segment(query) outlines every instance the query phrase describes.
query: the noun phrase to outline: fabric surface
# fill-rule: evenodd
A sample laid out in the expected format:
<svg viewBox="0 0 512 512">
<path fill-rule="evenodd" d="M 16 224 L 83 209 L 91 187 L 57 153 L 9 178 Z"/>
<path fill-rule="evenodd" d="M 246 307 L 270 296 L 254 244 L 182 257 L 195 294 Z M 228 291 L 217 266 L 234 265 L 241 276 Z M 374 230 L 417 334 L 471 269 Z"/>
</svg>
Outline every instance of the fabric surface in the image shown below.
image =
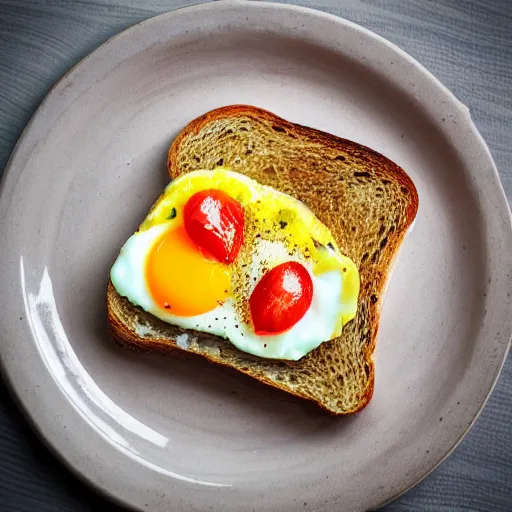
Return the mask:
<svg viewBox="0 0 512 512">
<path fill-rule="evenodd" d="M 399 46 L 420 62 L 436 76 L 469 108 L 476 124 L 489 146 L 499 171 L 510 204 L 512 197 L 512 2 L 507 0 L 301 0 L 292 2 L 330 12 L 353 21 L 385 37 Z M 0 0 L 0 169 L 4 169 L 10 154 L 25 125 L 50 88 L 68 69 L 109 37 L 137 22 L 162 12 L 197 2 L 187 0 L 149 1 L 125 0 L 67 1 Z M 462 443 L 446 461 L 418 486 L 382 509 L 386 512 L 417 511 L 512 511 L 512 356 L 509 356 L 496 388 L 482 414 Z M 18 411 L 4 384 L 0 381 L 0 511 L 37 511 L 88 512 L 104 505 L 108 510 L 122 510 L 97 495 L 67 470 L 33 434 L 27 422 Z"/>
</svg>

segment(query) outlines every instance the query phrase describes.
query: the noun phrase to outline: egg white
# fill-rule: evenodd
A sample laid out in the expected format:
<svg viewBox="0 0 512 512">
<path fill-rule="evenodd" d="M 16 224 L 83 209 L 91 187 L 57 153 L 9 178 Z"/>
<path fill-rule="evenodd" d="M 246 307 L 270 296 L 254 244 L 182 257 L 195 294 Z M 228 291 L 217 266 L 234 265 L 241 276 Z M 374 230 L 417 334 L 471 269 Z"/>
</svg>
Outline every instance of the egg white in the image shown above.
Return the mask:
<svg viewBox="0 0 512 512">
<path fill-rule="evenodd" d="M 120 254 L 112 268 L 110 277 L 114 286 L 120 295 L 127 297 L 131 302 L 164 321 L 184 328 L 210 333 L 227 339 L 241 351 L 261 357 L 288 360 L 298 360 L 325 341 L 340 333 L 340 325 L 339 318 L 354 305 L 342 303 L 343 274 L 338 270 L 331 270 L 318 275 L 313 274 L 311 261 L 302 259 L 300 253 L 290 256 L 285 246 L 277 241 L 267 241 L 261 240 L 255 245 L 250 272 L 260 278 L 261 260 L 271 261 L 273 266 L 292 260 L 298 261 L 306 267 L 313 281 L 313 294 L 312 303 L 306 313 L 292 328 L 282 334 L 260 336 L 254 333 L 252 327 L 241 320 L 232 299 L 228 298 L 223 305 L 201 315 L 186 317 L 174 315 L 160 307 L 153 300 L 146 283 L 144 273 L 146 257 L 153 244 L 169 227 L 169 223 L 162 223 L 131 236 L 121 249 Z"/>
</svg>

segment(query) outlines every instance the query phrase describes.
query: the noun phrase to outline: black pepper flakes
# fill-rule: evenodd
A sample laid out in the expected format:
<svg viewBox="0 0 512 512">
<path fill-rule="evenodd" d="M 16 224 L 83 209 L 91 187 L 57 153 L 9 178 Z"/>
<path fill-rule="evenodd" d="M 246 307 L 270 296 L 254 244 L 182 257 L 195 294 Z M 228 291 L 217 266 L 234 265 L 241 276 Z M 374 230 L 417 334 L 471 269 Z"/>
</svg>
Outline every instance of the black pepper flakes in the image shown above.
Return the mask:
<svg viewBox="0 0 512 512">
<path fill-rule="evenodd" d="M 282 221 L 279 221 L 279 222 L 281 229 L 284 229 L 287 225 L 288 223 L 284 221 L 280 220 Z"/>
<path fill-rule="evenodd" d="M 165 304 L 164 302 L 164 308 L 167 309 L 171 309 L 171 308 L 170 304 L 166 302 Z"/>
<path fill-rule="evenodd" d="M 316 240 L 317 239 L 312 238 L 313 244 L 314 245 L 316 249 L 318 249 L 322 247 L 322 244 Z"/>
</svg>

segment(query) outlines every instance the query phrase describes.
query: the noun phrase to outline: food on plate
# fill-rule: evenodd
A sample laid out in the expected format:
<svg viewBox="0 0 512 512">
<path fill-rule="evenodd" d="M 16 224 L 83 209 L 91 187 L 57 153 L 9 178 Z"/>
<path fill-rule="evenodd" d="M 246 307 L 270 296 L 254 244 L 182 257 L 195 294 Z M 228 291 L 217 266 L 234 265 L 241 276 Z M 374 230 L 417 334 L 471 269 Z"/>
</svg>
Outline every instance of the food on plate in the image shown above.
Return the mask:
<svg viewBox="0 0 512 512">
<path fill-rule="evenodd" d="M 168 168 L 172 181 L 132 237 L 125 243 L 113 267 L 107 295 L 110 330 L 117 341 L 127 347 L 200 355 L 213 362 L 230 367 L 291 394 L 314 401 L 332 414 L 348 414 L 361 409 L 371 400 L 374 383 L 373 353 L 378 325 L 379 313 L 392 263 L 400 245 L 418 210 L 418 197 L 414 184 L 403 170 L 384 156 L 359 144 L 289 122 L 256 107 L 238 105 L 214 110 L 191 122 L 178 136 L 169 149 Z"/>
<path fill-rule="evenodd" d="M 340 335 L 344 325 L 355 316 L 359 286 L 358 269 L 352 261 L 341 254 L 329 230 L 301 203 L 290 196 L 261 185 L 245 176 L 221 168 L 211 171 L 195 171 L 181 176 L 170 183 L 153 207 L 149 215 L 122 248 L 111 272 L 111 280 L 117 292 L 132 303 L 165 322 L 187 329 L 204 332 L 225 338 L 241 351 L 261 357 L 277 359 L 298 360 L 321 344 Z"/>
</svg>

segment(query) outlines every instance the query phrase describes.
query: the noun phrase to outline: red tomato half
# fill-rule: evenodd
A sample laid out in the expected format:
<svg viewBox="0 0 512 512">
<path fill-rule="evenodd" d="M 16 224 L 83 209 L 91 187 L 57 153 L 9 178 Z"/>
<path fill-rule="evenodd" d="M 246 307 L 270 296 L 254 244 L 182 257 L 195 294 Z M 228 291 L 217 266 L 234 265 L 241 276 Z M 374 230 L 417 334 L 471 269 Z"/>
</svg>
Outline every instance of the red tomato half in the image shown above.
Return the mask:
<svg viewBox="0 0 512 512">
<path fill-rule="evenodd" d="M 313 294 L 313 284 L 310 274 L 303 265 L 297 262 L 286 262 L 274 268 L 264 275 L 255 288 L 249 300 L 250 309 L 255 333 L 259 335 L 272 335 L 286 331 L 299 321 L 304 315 L 310 306 Z"/>
<path fill-rule="evenodd" d="M 232 263 L 238 254 L 244 240 L 244 210 L 240 203 L 221 190 L 211 189 L 198 192 L 189 199 L 184 208 L 184 226 L 189 237 L 202 249 L 209 253 L 218 261 L 224 263 Z"/>
</svg>

